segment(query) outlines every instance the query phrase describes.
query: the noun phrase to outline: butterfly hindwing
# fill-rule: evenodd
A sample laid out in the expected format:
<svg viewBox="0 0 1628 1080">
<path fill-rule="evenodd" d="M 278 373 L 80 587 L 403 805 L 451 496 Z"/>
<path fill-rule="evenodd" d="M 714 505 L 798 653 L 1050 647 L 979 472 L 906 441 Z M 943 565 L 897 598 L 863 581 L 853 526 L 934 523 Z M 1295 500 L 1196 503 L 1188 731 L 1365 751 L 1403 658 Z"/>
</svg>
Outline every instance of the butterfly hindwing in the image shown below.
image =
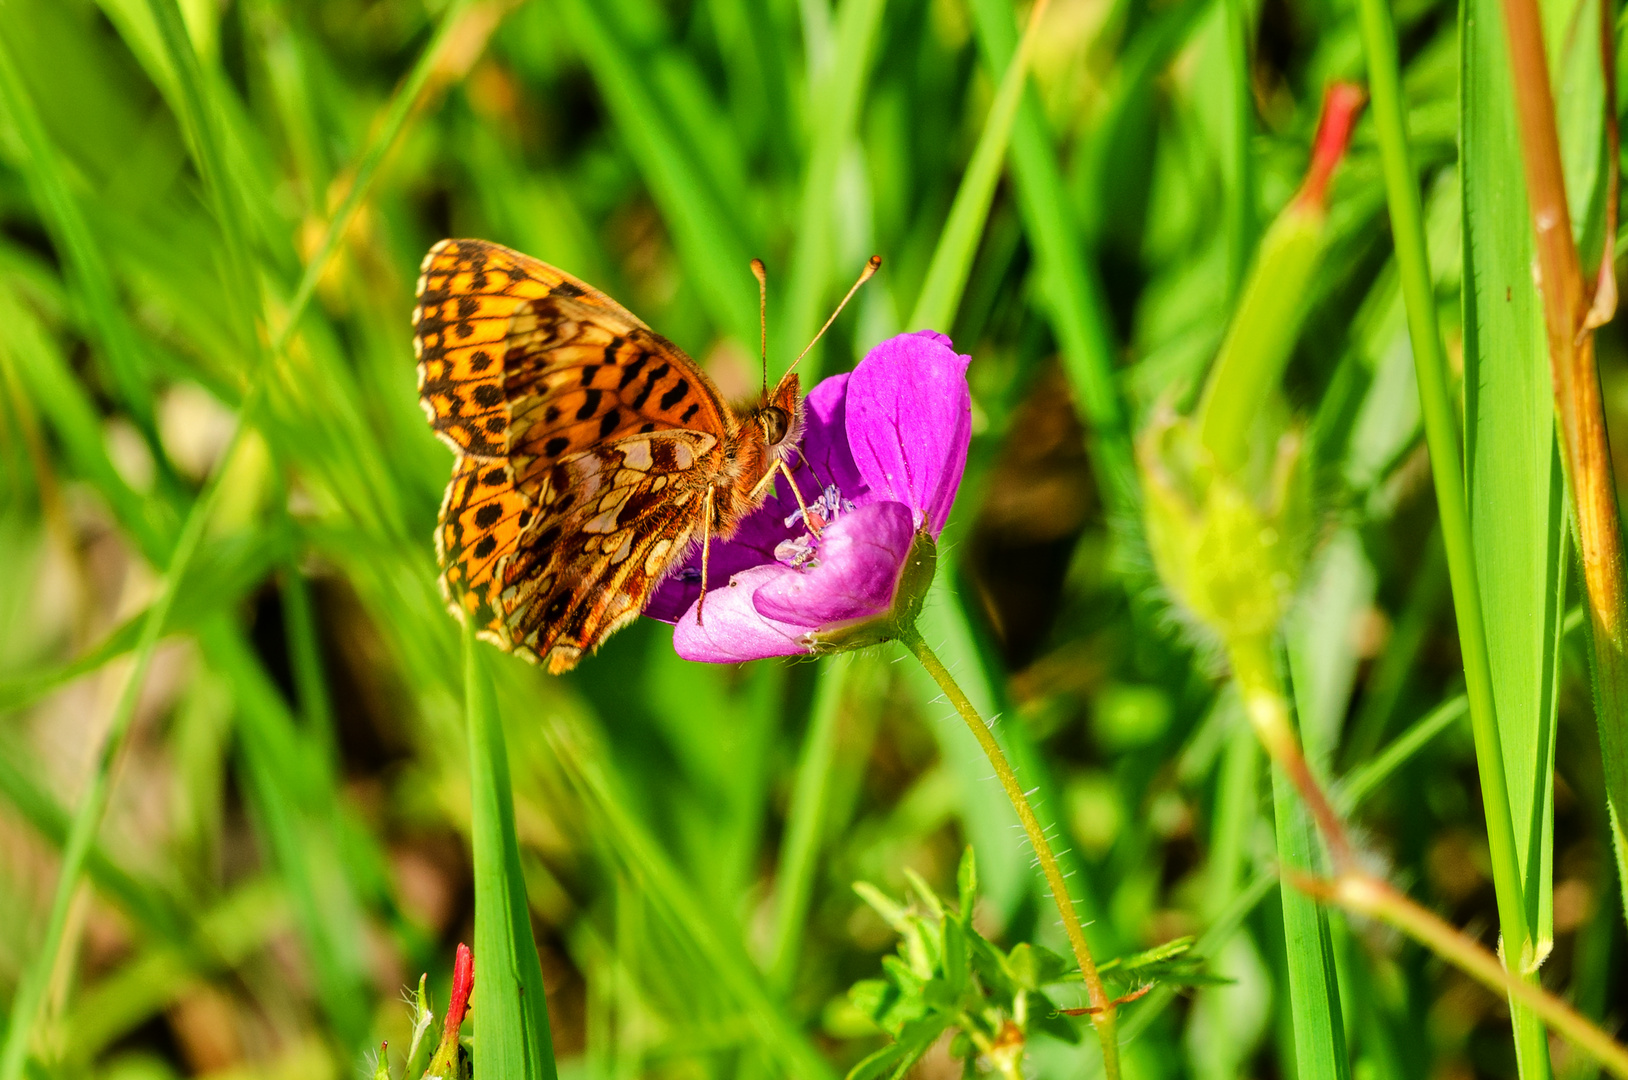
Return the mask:
<svg viewBox="0 0 1628 1080">
<path fill-rule="evenodd" d="M 458 458 L 442 504 L 436 538 L 438 560 L 442 568 L 441 584 L 444 598 L 460 617 L 471 616 L 479 627 L 494 629 L 499 619 L 491 594 L 501 560 L 514 553 L 521 535 L 536 514 L 531 501 L 516 491 L 506 463 L 467 455 Z"/>
<path fill-rule="evenodd" d="M 550 660 L 569 658 L 592 647 L 641 611 L 645 602 L 700 529 L 704 507 L 704 474 L 700 468 L 716 444 L 712 436 L 697 432 L 671 431 L 634 436 L 578 454 L 555 465 L 543 490 L 543 510 L 499 570 L 501 582 L 497 608 L 513 646 Z"/>
</svg>

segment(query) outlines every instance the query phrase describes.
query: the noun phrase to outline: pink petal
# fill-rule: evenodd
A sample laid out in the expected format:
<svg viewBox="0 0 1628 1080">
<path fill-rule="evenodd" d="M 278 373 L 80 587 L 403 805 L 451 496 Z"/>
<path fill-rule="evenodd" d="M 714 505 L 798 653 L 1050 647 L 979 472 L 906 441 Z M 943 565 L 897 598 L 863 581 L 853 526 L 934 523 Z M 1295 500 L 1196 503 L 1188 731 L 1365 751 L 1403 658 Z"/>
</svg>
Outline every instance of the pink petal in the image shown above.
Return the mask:
<svg viewBox="0 0 1628 1080">
<path fill-rule="evenodd" d="M 737 575 L 726 586 L 707 592 L 703 624 L 697 621 L 696 607 L 692 605 L 676 623 L 674 633 L 674 648 L 682 658 L 698 662 L 731 663 L 776 656 L 807 654 L 813 650 L 801 640 L 815 627 L 767 619 L 754 608 L 752 597 L 757 590 L 780 575 L 795 572 L 778 564 L 750 568 Z"/>
<path fill-rule="evenodd" d="M 873 616 L 884 612 L 892 602 L 900 570 L 914 538 L 913 511 L 899 502 L 873 503 L 842 515 L 824 530 L 818 542 L 818 566 L 777 575 L 757 589 L 753 598 L 756 612 L 769 619 L 814 626 L 825 626 Z"/>
<path fill-rule="evenodd" d="M 970 357 L 956 354 L 941 334 L 928 332 L 895 336 L 873 348 L 850 377 L 845 401 L 848 442 L 856 466 L 876 498 L 900 502 L 921 513 L 935 538 L 944 527 L 960 483 L 970 440 L 971 402 L 965 374 Z"/>
</svg>

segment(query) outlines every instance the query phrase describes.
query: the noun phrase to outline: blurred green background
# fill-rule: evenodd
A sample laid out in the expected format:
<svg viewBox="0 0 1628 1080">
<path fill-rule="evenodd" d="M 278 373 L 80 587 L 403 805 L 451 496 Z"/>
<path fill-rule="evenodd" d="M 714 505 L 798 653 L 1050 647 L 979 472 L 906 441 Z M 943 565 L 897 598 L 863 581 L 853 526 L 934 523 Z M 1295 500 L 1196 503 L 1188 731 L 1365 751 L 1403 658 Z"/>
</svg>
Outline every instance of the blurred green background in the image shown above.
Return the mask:
<svg viewBox="0 0 1628 1080">
<path fill-rule="evenodd" d="M 768 263 L 771 374 L 799 351 L 873 251 L 886 262 L 804 365 L 806 386 L 908 324 L 1027 10 L 1000 0 L 181 0 L 0 0 L 0 1001 L 36 959 L 71 811 L 87 786 L 184 518 L 213 468 L 226 471 L 197 553 L 176 589 L 30 1043 L 29 1077 L 348 1077 L 364 1075 L 369 1048 L 405 1046 L 410 1015 L 398 993 L 424 972 L 442 1002 L 455 942 L 471 939 L 470 788 L 458 630 L 438 598 L 431 533 L 451 460 L 418 409 L 409 320 L 419 259 L 442 236 L 480 236 L 544 258 L 608 292 L 700 360 L 729 397 L 756 389 L 755 255 Z M 1297 1071 L 1267 773 L 1213 649 L 1187 629 L 1154 579 L 1122 474 L 1132 433 L 1156 409 L 1188 406 L 1222 337 L 1259 233 L 1299 184 L 1325 83 L 1364 75 L 1355 4 L 1345 0 L 1053 0 L 1006 162 L 946 330 L 973 359 L 974 445 L 928 621 L 1054 821 L 1094 948 L 1106 958 L 1192 934 L 1225 986 L 1126 1006 L 1130 1076 L 1287 1079 Z M 978 849 L 985 933 L 1067 950 L 1001 789 L 937 690 L 891 645 L 848 658 L 715 669 L 678 660 L 665 627 L 641 621 L 561 679 L 491 657 L 509 744 L 521 855 L 561 1073 L 574 1077 L 837 1076 L 885 1040 L 845 998 L 896 941 L 850 886 L 862 879 L 900 896 L 908 866 L 949 896 L 963 845 Z M 1323 776 L 1347 777 L 1408 729 L 1423 734 L 1370 777 L 1353 817 L 1395 882 L 1491 946 L 1496 917 L 1458 653 L 1375 145 L 1365 121 L 1332 189 L 1330 239 L 1281 396 L 1262 407 L 1304 417 L 1317 461 L 1317 553 L 1284 638 L 1305 742 Z M 1558 618 L 1579 590 L 1559 555 L 1534 571 L 1497 549 L 1501 493 L 1530 485 L 1499 458 L 1493 404 L 1550 415 L 1531 275 L 1475 266 L 1477 228 L 1519 245 L 1528 225 L 1463 176 L 1460 86 L 1478 54 L 1442 0 L 1401 0 L 1394 12 L 1444 333 L 1457 372 L 1481 370 L 1462 330 L 1465 267 L 1514 312 L 1534 394 L 1467 380 L 1470 487 L 1493 623 L 1537 634 L 1538 661 L 1493 657 L 1532 686 L 1539 828 L 1553 945 L 1542 980 L 1608 1026 L 1628 1019 L 1628 972 L 1582 639 Z M 1352 1076 L 1388 1080 L 1515 1076 L 1506 1006 L 1416 946 L 1336 915 L 1330 921 Z M 1565 109 L 1586 97 L 1587 33 L 1601 0 L 1546 5 Z M 1603 168 L 1567 143 L 1584 246 L 1598 252 Z M 1029 1045 L 1029 1076 L 1093 1076 L 1096 1052 L 1038 1036 Z M 1622 341 L 1609 326 L 1600 343 L 1612 419 L 1628 410 Z M 1565 528 L 1541 433 L 1539 534 Z M 221 462 L 249 387 L 265 395 L 238 450 Z M 1556 1043 L 1555 1074 L 1588 1080 L 1590 1065 Z M 1519 160 L 1505 150 L 1483 176 L 1518 187 Z M 915 1075 L 960 1075 L 941 1046 Z"/>
</svg>

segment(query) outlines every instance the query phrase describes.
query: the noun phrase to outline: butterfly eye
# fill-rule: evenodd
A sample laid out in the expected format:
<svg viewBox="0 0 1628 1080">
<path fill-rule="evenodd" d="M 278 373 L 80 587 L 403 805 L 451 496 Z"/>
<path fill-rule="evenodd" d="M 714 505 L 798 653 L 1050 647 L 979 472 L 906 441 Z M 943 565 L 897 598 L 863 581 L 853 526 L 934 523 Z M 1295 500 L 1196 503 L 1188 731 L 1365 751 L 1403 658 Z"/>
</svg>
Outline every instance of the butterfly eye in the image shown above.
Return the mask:
<svg viewBox="0 0 1628 1080">
<path fill-rule="evenodd" d="M 767 443 L 771 446 L 777 445 L 785 438 L 789 428 L 789 417 L 785 411 L 775 406 L 768 406 L 759 414 L 764 430 Z"/>
</svg>

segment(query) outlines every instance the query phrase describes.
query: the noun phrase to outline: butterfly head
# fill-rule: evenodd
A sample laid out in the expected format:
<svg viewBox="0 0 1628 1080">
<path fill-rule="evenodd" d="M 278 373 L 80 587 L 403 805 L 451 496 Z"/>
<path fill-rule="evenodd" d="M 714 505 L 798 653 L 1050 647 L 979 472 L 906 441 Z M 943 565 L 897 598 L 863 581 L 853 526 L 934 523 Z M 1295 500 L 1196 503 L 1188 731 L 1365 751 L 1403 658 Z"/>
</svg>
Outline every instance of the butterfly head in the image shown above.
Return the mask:
<svg viewBox="0 0 1628 1080">
<path fill-rule="evenodd" d="M 779 457 L 784 457 L 800 438 L 802 423 L 800 386 L 797 374 L 789 371 L 755 413 L 754 418 L 762 433 L 765 445 Z"/>
</svg>

